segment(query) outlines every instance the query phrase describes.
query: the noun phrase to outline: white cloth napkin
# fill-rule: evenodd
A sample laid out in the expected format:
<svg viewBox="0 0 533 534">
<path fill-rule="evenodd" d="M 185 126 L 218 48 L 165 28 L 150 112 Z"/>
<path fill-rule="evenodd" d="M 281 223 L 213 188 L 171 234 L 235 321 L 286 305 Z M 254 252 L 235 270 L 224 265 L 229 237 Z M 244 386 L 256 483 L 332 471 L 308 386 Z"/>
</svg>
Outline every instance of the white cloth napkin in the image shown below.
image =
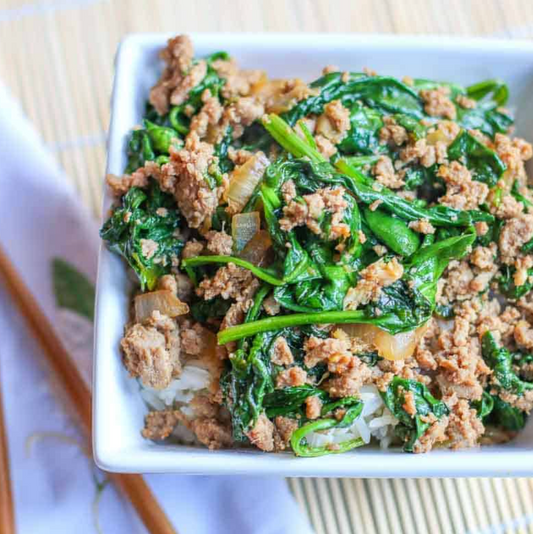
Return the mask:
<svg viewBox="0 0 533 534">
<path fill-rule="evenodd" d="M 105 476 L 82 451 L 81 437 L 55 396 L 38 347 L 4 290 L 0 280 L 0 391 L 4 402 L 18 533 L 24 534 L 73 533 L 141 533 L 145 530 L 128 503 L 105 480 Z M 87 306 L 87 296 L 95 279 L 98 238 L 97 226 L 68 188 L 59 168 L 18 106 L 0 85 L 0 240 L 8 255 L 79 363 L 85 377 L 90 380 L 92 340 L 92 324 Z M 281 478 L 152 475 L 145 477 L 180 534 L 279 534 L 311 534 L 311 528 L 289 492 L 286 482 Z M 81 300 L 72 287 L 85 289 L 85 301 Z M 61 274 L 54 277 L 54 259 Z M 71 280 L 63 275 L 66 268 Z"/>
</svg>

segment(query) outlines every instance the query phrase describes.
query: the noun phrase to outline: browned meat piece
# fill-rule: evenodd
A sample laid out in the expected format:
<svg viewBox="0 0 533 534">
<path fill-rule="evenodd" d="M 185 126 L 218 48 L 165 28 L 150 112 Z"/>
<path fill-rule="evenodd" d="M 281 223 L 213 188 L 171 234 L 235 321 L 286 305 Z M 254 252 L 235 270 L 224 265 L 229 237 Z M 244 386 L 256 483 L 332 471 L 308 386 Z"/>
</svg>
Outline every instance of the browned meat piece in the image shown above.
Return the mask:
<svg viewBox="0 0 533 534">
<path fill-rule="evenodd" d="M 424 108 L 427 114 L 433 116 L 438 116 L 447 118 L 453 120 L 456 118 L 456 110 L 454 104 L 449 98 L 450 90 L 448 87 L 438 87 L 437 89 L 427 90 L 420 90 L 420 96 L 425 104 Z"/>
<path fill-rule="evenodd" d="M 163 440 L 169 437 L 180 420 L 179 411 L 175 410 L 166 410 L 164 411 L 152 411 L 147 414 L 145 418 L 145 426 L 141 433 L 144 438 L 152 440 Z"/>
<path fill-rule="evenodd" d="M 305 402 L 306 408 L 306 417 L 309 419 L 316 419 L 320 417 L 321 413 L 322 406 L 322 402 L 318 396 L 314 395 L 307 398 Z"/>
<path fill-rule="evenodd" d="M 471 408 L 468 401 L 464 399 L 459 399 L 452 409 L 449 419 L 449 423 L 446 429 L 446 435 L 449 442 L 449 447 L 454 449 L 475 447 L 478 443 L 485 430 L 484 426 L 479 418 L 475 409 Z"/>
<path fill-rule="evenodd" d="M 194 432 L 197 438 L 200 442 L 211 450 L 231 447 L 233 444 L 231 430 L 228 425 L 222 423 L 214 418 L 207 418 L 201 417 L 197 419 L 194 419 L 190 425 L 190 429 Z"/>
<path fill-rule="evenodd" d="M 158 389 L 163 389 L 169 385 L 172 379 L 181 373 L 179 331 L 177 324 L 166 316 L 162 316 L 157 312 L 153 312 L 152 319 L 143 324 L 135 324 L 127 329 L 126 333 L 121 342 L 124 364 L 131 376 L 140 378 L 143 384 Z"/>
<path fill-rule="evenodd" d="M 380 156 L 372 171 L 377 181 L 386 187 L 393 189 L 401 188 L 405 183 L 396 172 L 391 160 L 388 156 Z"/>
<path fill-rule="evenodd" d="M 381 259 L 371 264 L 360 272 L 360 278 L 356 286 L 349 289 L 344 300 L 344 308 L 350 310 L 356 309 L 360 306 L 377 299 L 381 293 L 381 289 L 390 285 L 402 277 L 404 271 L 403 266 L 395 256 L 389 261 Z"/>
<path fill-rule="evenodd" d="M 306 384 L 308 378 L 307 373 L 305 370 L 299 367 L 293 367 L 284 370 L 277 375 L 276 380 L 276 387 L 281 388 L 289 386 L 300 386 Z"/>
<path fill-rule="evenodd" d="M 294 431 L 298 429 L 299 425 L 297 420 L 290 418 L 282 416 L 277 416 L 274 421 L 276 431 L 274 436 L 275 446 L 275 450 L 285 450 L 286 448 L 290 448 L 290 440 L 292 435 Z"/>
<path fill-rule="evenodd" d="M 232 237 L 225 232 L 209 231 L 205 236 L 208 242 L 207 249 L 214 254 L 219 255 L 232 255 L 233 241 Z"/>
<path fill-rule="evenodd" d="M 262 413 L 258 418 L 254 426 L 247 434 L 248 437 L 253 445 L 264 451 L 269 452 L 274 449 L 274 424 Z"/>
<path fill-rule="evenodd" d="M 219 295 L 226 299 L 232 299 L 239 301 L 246 299 L 248 294 L 246 290 L 252 284 L 254 277 L 249 270 L 239 267 L 232 263 L 230 263 L 226 266 L 219 268 L 215 275 L 212 279 L 206 279 L 201 282 L 196 292 L 206 300 L 209 300 Z"/>
<path fill-rule="evenodd" d="M 273 349 L 271 360 L 274 363 L 278 365 L 286 366 L 290 365 L 294 362 L 294 358 L 290 348 L 285 338 L 281 336 L 276 339 L 274 344 Z"/>
<path fill-rule="evenodd" d="M 190 90 L 194 87 L 204 78 L 207 68 L 205 61 L 199 61 L 196 65 L 192 64 L 194 53 L 193 46 L 190 38 L 184 35 L 180 35 L 168 40 L 167 46 L 160 55 L 167 65 L 160 79 L 150 92 L 150 101 L 160 115 L 167 113 L 170 104 L 178 105 L 184 102 Z"/>
<path fill-rule="evenodd" d="M 200 228 L 205 223 L 210 225 L 210 219 L 216 208 L 223 191 L 223 187 L 216 187 L 211 189 L 205 178 L 211 166 L 217 164 L 217 159 L 214 155 L 214 145 L 201 141 L 196 132 L 192 132 L 187 136 L 184 148 L 180 150 L 171 149 L 170 162 L 162 167 L 159 181 L 162 189 L 167 192 L 172 193 L 176 199 L 179 208 L 191 228 Z"/>
</svg>

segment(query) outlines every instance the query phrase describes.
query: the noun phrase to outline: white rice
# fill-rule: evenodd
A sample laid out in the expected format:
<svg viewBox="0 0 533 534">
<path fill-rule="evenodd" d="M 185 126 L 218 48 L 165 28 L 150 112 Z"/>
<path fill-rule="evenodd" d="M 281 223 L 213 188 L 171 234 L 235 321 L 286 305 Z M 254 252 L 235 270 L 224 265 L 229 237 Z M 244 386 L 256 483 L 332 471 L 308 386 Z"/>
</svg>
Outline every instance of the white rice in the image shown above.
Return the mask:
<svg viewBox="0 0 533 534">
<path fill-rule="evenodd" d="M 171 382 L 167 388 L 160 390 L 145 386 L 141 382 L 141 395 L 150 408 L 154 410 L 164 410 L 174 406 L 177 402 L 185 404 L 189 403 L 197 392 L 207 388 L 210 380 L 209 371 L 194 362 L 191 362 L 184 366 L 182 372 L 179 377 Z M 192 410 L 186 406 L 182 406 L 182 411 L 185 415 L 189 415 L 185 410 L 190 410 L 192 415 Z"/>
<path fill-rule="evenodd" d="M 382 448 L 387 448 L 392 440 L 394 426 L 399 422 L 386 407 L 377 388 L 371 384 L 361 388 L 360 397 L 364 404 L 361 415 L 356 419 L 350 427 L 309 433 L 306 437 L 308 444 L 314 447 L 340 443 L 352 439 L 361 438 L 366 445 L 374 438 L 379 442 Z M 190 362 L 184 367 L 180 376 L 170 383 L 168 387 L 162 390 L 158 390 L 145 386 L 141 382 L 141 395 L 151 410 L 164 410 L 170 407 L 179 408 L 186 417 L 194 418 L 194 411 L 187 405 L 197 392 L 205 389 L 209 386 L 210 376 L 208 371 L 196 362 Z M 194 442 L 194 435 L 178 424 L 175 436 L 181 441 L 189 443 Z"/>
<path fill-rule="evenodd" d="M 377 388 L 372 385 L 368 385 L 361 388 L 360 397 L 364 404 L 361 415 L 356 419 L 350 427 L 344 428 L 333 429 L 326 431 L 311 432 L 306 437 L 307 441 L 310 446 L 315 447 L 341 443 L 350 439 L 361 438 L 365 444 L 370 443 L 372 437 L 378 440 L 382 448 L 387 448 L 391 442 L 393 437 L 393 430 L 398 421 L 385 405 Z"/>
</svg>

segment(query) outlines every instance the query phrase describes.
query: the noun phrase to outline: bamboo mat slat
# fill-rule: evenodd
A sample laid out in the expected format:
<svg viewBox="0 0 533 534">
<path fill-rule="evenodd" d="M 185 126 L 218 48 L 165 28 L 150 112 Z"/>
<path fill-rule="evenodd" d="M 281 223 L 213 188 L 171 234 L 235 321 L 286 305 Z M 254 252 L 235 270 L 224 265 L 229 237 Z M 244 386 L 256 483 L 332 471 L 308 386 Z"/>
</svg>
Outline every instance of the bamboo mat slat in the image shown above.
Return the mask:
<svg viewBox="0 0 533 534">
<path fill-rule="evenodd" d="M 152 0 L 148 2 L 127 0 L 0 0 L 0 79 L 16 96 L 65 171 L 65 179 L 71 183 L 95 216 L 100 216 L 101 186 L 105 163 L 105 135 L 109 119 L 109 98 L 112 81 L 114 52 L 122 34 L 137 31 L 191 32 L 196 31 L 261 31 L 374 32 L 476 36 L 495 36 L 503 38 L 533 38 L 533 3 L 529 0 L 324 0 Z M 289 479 L 288 483 L 295 497 L 319 534 L 386 534 L 533 533 L 533 479 L 362 480 L 356 479 Z"/>
</svg>

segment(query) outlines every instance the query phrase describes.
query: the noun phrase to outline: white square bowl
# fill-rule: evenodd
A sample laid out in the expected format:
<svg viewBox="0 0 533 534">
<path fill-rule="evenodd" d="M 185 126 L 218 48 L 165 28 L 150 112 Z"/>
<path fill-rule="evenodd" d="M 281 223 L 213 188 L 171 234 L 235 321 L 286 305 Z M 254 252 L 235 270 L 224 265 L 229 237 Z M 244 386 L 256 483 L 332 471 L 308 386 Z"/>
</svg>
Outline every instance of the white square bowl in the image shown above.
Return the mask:
<svg viewBox="0 0 533 534">
<path fill-rule="evenodd" d="M 424 477 L 439 476 L 533 476 L 533 422 L 516 439 L 508 444 L 462 451 L 436 451 L 420 455 L 406 454 L 397 449 L 381 450 L 367 446 L 349 453 L 307 459 L 296 458 L 290 453 L 266 453 L 248 449 L 214 451 L 182 445 L 159 445 L 143 439 L 140 432 L 147 409 L 139 393 L 137 382 L 128 377 L 119 357 L 119 344 L 128 315 L 130 285 L 123 260 L 103 247 L 100 252 L 97 294 L 93 414 L 95 461 L 103 470 L 128 473 L 261 474 L 296 476 Z M 271 77 L 300 77 L 308 81 L 318 78 L 324 65 L 334 64 L 345 70 L 359 71 L 366 66 L 385 74 L 447 80 L 465 84 L 496 77 L 508 82 L 511 94 L 510 107 L 516 111 L 517 134 L 533 140 L 533 43 L 527 42 L 425 37 L 394 37 L 368 35 L 310 34 L 291 35 L 277 34 L 192 34 L 197 55 L 201 56 L 220 50 L 227 50 L 243 67 L 265 69 Z M 140 122 L 150 87 L 155 83 L 162 67 L 157 55 L 169 36 L 157 34 L 138 34 L 127 37 L 122 43 L 117 56 L 108 149 L 108 173 L 121 174 L 126 164 L 125 146 L 128 132 Z M 107 213 L 112 201 L 106 190 L 103 213 Z"/>
</svg>

